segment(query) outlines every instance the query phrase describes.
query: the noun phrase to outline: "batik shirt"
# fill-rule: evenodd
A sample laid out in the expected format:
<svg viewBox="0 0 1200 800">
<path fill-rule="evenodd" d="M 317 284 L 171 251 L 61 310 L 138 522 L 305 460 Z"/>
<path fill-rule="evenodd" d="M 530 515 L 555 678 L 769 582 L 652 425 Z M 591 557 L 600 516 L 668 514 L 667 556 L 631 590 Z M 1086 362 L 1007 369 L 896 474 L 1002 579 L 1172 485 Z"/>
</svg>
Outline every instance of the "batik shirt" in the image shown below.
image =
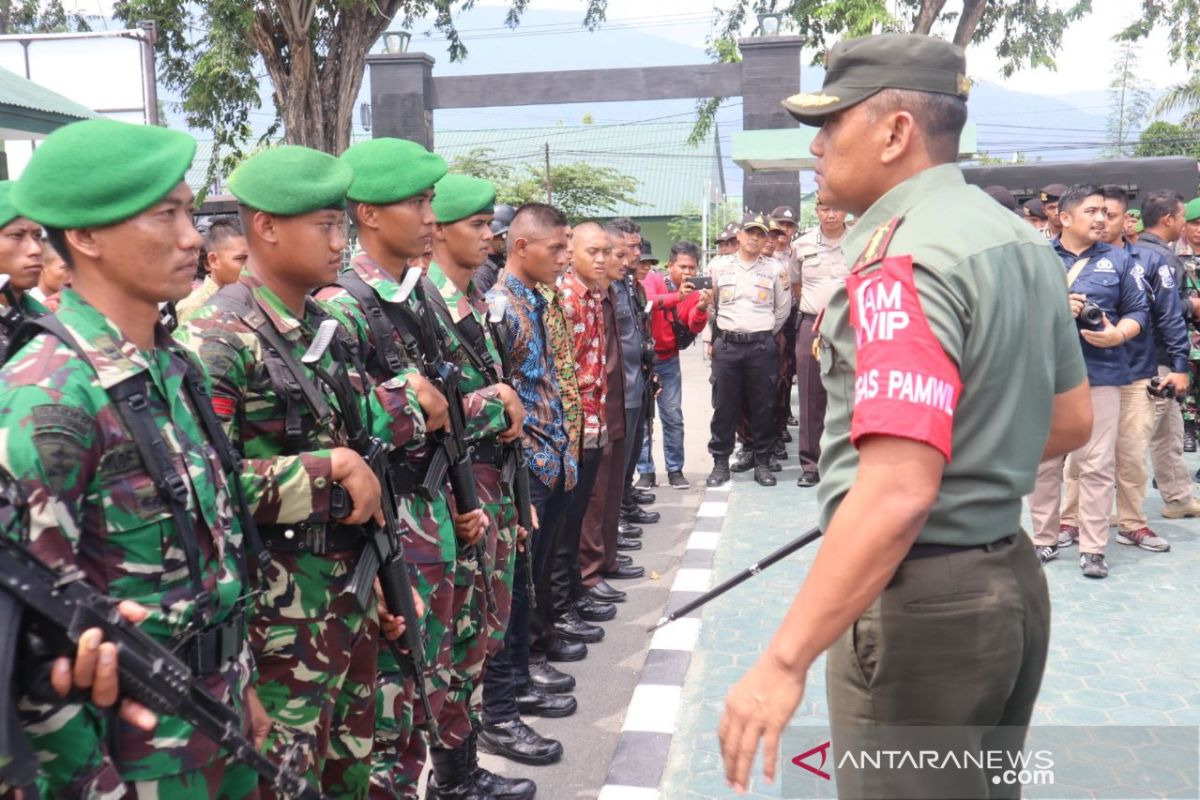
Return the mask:
<svg viewBox="0 0 1200 800">
<path fill-rule="evenodd" d="M 582 447 L 586 449 L 602 448 L 607 444 L 608 438 L 605 421 L 606 397 L 606 335 L 602 302 L 605 291 L 588 288 L 572 270 L 564 276 L 560 288 L 564 311 L 570 324 L 574 342 L 573 363 L 578 382 L 583 414 Z"/>
<path fill-rule="evenodd" d="M 577 461 L 573 454 L 565 425 L 565 418 L 553 353 L 549 352 L 545 321 L 548 302 L 542 293 L 526 286 L 512 274 L 506 274 L 504 284 L 494 287 L 489 296 L 503 297 L 506 303 L 504 323 L 514 372 L 514 385 L 526 411 L 522 442 L 532 473 L 548 487 L 555 488 L 561 475 L 566 490 L 574 488 L 577 478 Z"/>
<path fill-rule="evenodd" d="M 539 285 L 538 290 L 547 302 L 545 321 L 548 343 L 554 362 L 564 414 L 564 422 L 570 445 L 569 451 L 577 460 L 581 453 L 583 408 L 575 367 L 573 335 L 562 302 L 561 294 L 556 286 Z"/>
<path fill-rule="evenodd" d="M 239 572 L 242 544 L 231 495 L 216 452 L 200 427 L 184 390 L 184 353 L 169 354 L 173 343 L 164 327 L 157 327 L 154 350 L 141 350 L 73 289 L 64 287 L 57 316 L 83 350 L 86 359 L 53 336 L 41 335 L 15 353 L 0 374 L 0 464 L 14 476 L 28 506 L 28 528 L 21 519 L 0 519 L 4 534 L 26 541 L 34 554 L 52 567 L 76 566 L 93 586 L 113 598 L 134 600 L 147 608 L 149 615 L 139 628 L 170 647 L 198 619 L 196 597 L 170 507 L 158 493 L 130 434 L 106 390 L 136 374 L 147 376 L 147 409 L 171 454 L 172 467 L 189 488 L 186 504 L 200 554 L 200 577 L 211 598 L 210 621 L 222 622 L 234 611 L 245 589 Z M 22 703 L 22 715 L 41 761 L 43 790 L 50 796 L 119 796 L 122 780 L 153 780 L 198 769 L 223 756 L 216 745 L 178 717 L 160 714 L 156 731 L 148 734 L 118 723 L 120 776 L 108 757 L 106 715 L 88 704 L 40 705 Z M 246 649 L 239 659 L 201 683 L 240 712 L 243 692 L 251 670 Z"/>
</svg>

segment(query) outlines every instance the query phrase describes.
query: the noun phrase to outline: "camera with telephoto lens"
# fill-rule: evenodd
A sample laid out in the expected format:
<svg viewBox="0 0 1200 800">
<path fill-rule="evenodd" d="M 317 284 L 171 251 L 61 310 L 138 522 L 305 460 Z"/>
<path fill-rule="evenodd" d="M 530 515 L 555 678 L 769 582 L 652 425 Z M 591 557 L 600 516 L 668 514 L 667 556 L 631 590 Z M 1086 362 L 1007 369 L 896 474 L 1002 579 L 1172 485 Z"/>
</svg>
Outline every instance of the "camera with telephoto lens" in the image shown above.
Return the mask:
<svg viewBox="0 0 1200 800">
<path fill-rule="evenodd" d="M 1104 313 L 1101 307 L 1095 303 L 1090 301 L 1085 301 L 1079 315 L 1079 319 L 1081 324 L 1093 330 L 1102 330 L 1104 326 Z"/>
<path fill-rule="evenodd" d="M 1175 385 L 1158 377 L 1151 379 L 1147 389 L 1149 395 L 1156 398 L 1178 400 Z"/>
</svg>

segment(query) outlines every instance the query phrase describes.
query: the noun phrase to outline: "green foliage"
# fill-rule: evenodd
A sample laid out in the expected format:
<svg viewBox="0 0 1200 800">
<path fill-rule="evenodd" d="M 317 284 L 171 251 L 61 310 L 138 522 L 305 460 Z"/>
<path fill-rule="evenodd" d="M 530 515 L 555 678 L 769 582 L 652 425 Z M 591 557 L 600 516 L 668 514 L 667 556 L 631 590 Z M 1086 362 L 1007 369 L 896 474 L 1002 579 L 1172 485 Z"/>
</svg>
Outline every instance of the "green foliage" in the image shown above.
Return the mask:
<svg viewBox="0 0 1200 800">
<path fill-rule="evenodd" d="M 1142 121 L 1147 118 L 1153 102 L 1147 85 L 1137 73 L 1138 47 L 1135 42 L 1126 41 L 1121 44 L 1120 52 L 1113 68 L 1113 76 L 1109 86 L 1110 109 L 1107 120 L 1107 147 L 1103 153 L 1104 157 L 1119 158 L 1128 156 L 1132 150 Z"/>
<path fill-rule="evenodd" d="M 270 91 L 278 116 L 257 144 L 273 139 L 281 127 L 286 141 L 340 154 L 348 145 L 355 104 L 363 78 L 366 55 L 388 26 L 412 29 L 420 20 L 432 17 L 433 27 L 446 38 L 451 62 L 465 59 L 467 50 L 454 26 L 453 13 L 470 8 L 476 0 L 278 0 L 248 3 L 243 0 L 115 0 L 114 16 L 131 27 L 141 20 L 153 20 L 158 26 L 157 54 L 160 81 L 180 99 L 176 105 L 190 127 L 212 134 L 214 149 L 208 182 L 212 183 L 253 146 L 251 116 L 259 112 L 264 91 Z M 584 25 L 593 28 L 604 22 L 606 0 L 585 0 Z M 510 0 L 505 24 L 516 27 L 530 0 Z M 26 9 L 40 5 L 34 0 L 0 0 L 0 16 L 5 8 Z M 63 0 L 51 0 L 59 10 Z"/>
<path fill-rule="evenodd" d="M 680 215 L 667 222 L 667 232 L 670 242 L 689 241 L 700 243 L 703 235 L 703 220 L 700 209 L 693 204 L 685 204 L 681 210 Z"/>
<path fill-rule="evenodd" d="M 985 151 L 980 151 L 975 154 L 975 158 L 970 161 L 972 163 L 984 166 L 1018 164 L 1030 163 L 1030 160 L 1025 153 L 1018 151 L 1009 156 L 993 156 Z M 1040 157 L 1034 159 L 1034 161 L 1041 161 Z"/>
<path fill-rule="evenodd" d="M 1141 0 L 1141 12 L 1127 28 L 1116 36 L 1117 40 L 1134 41 L 1147 37 L 1155 28 L 1165 29 L 1168 34 L 1168 52 L 1173 62 L 1181 62 L 1190 68 L 1195 68 L 1200 61 L 1200 0 Z"/>
<path fill-rule="evenodd" d="M 636 191 L 639 184 L 637 179 L 613 168 L 588 164 L 583 161 L 566 164 L 552 164 L 550 168 L 550 186 L 553 204 L 563 210 L 573 222 L 589 217 L 610 215 L 622 204 L 637 205 Z M 543 163 L 529 163 L 516 166 L 495 162 L 491 148 L 476 148 L 454 158 L 450 165 L 450 172 L 466 174 L 492 181 L 497 186 L 497 202 L 518 206 L 527 201 L 546 201 L 546 169 Z"/>
<path fill-rule="evenodd" d="M 1193 131 L 1200 131 L 1200 75 L 1193 74 L 1185 82 L 1171 86 L 1159 100 L 1154 109 L 1155 115 L 1161 115 L 1177 111 L 1184 111 L 1181 121 L 1182 126 Z"/>
<path fill-rule="evenodd" d="M 1200 160 L 1200 131 L 1163 121 L 1157 121 L 1144 128 L 1133 152 L 1134 157 L 1186 156 Z"/>
<path fill-rule="evenodd" d="M 1060 49 L 1066 27 L 1091 12 L 1091 0 L 1022 0 L 1013 3 L 994 0 L 963 0 L 961 11 L 943 11 L 947 0 L 739 0 L 716 14 L 717 35 L 710 41 L 709 52 L 716 62 L 731 61 L 727 54 L 757 13 L 776 12 L 783 14 L 780 32 L 803 36 L 814 65 L 824 64 L 827 48 L 837 40 L 855 38 L 885 31 L 907 31 L 943 35 L 965 48 L 998 37 L 995 48 L 1006 77 L 1021 69 L 1040 67 L 1055 68 L 1054 56 Z M 722 98 L 699 101 L 693 139 L 699 142 L 711 127 Z M 1195 6 L 1200 0 L 1184 0 Z"/>
<path fill-rule="evenodd" d="M 67 11 L 61 0 L 50 0 L 46 2 L 39 0 L 0 0 L 0 35 L 27 33 L 54 33 L 88 31 L 92 30 L 86 17 L 77 10 Z"/>
</svg>

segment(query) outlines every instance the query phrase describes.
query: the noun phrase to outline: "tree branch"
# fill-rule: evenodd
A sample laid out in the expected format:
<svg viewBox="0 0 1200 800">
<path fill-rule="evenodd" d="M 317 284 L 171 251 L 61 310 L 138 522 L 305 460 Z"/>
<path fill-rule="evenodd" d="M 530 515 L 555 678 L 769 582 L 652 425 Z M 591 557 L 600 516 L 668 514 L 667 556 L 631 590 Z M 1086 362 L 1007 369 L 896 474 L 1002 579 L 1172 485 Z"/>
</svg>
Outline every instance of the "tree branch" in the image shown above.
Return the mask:
<svg viewBox="0 0 1200 800">
<path fill-rule="evenodd" d="M 987 6 L 986 0 L 964 0 L 964 7 L 953 38 L 953 43 L 965 49 L 970 43 L 982 18 Z"/>
<path fill-rule="evenodd" d="M 920 9 L 917 16 L 914 24 L 913 33 L 929 35 L 934 25 L 945 6 L 946 0 L 922 0 Z"/>
</svg>

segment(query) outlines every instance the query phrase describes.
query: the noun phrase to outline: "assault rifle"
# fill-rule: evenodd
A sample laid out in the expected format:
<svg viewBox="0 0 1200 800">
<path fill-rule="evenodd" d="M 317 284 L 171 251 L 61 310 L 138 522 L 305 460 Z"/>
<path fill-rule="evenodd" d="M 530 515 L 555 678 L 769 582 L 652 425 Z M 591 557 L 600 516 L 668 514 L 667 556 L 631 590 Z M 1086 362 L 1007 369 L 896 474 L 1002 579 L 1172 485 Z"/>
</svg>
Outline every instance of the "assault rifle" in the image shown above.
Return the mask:
<svg viewBox="0 0 1200 800">
<path fill-rule="evenodd" d="M 404 548 L 396 512 L 396 497 L 386 469 L 386 451 L 382 442 L 371 434 L 364 423 L 344 370 L 336 378 L 319 365 L 329 347 L 336 347 L 335 338 L 341 326 L 335 319 L 326 319 L 320 325 L 309 348 L 301 358 L 333 392 L 341 408 L 352 448 L 362 456 L 379 480 L 382 493 L 383 527 L 371 522 L 363 526 L 367 540 L 343 592 L 353 596 L 361 609 L 369 609 L 376 577 L 380 583 L 386 607 L 390 613 L 402 615 L 405 622 L 404 643 L 409 653 L 403 653 L 392 641 L 387 641 L 398 661 L 414 679 L 415 691 L 425 713 L 426 727 L 433 726 L 436 722 L 425 685 L 425 643 L 413 597 L 410 577 L 404 559 Z M 336 519 L 344 518 L 351 512 L 351 499 L 342 487 L 336 485 L 331 493 L 330 516 Z M 344 354 L 335 350 L 335 361 L 344 365 Z"/>
<path fill-rule="evenodd" d="M 469 447 L 466 442 L 466 427 L 460 368 L 445 358 L 448 347 L 445 333 L 433 318 L 419 285 L 422 272 L 417 269 L 410 269 L 401 283 L 400 302 L 393 305 L 407 323 L 413 340 L 404 340 L 410 356 L 419 366 L 422 373 L 445 397 L 448 403 L 449 431 L 433 434 L 437 445 L 418 492 L 428 500 L 437 495 L 448 475 L 457 513 L 462 514 L 481 509 Z M 482 536 L 474 546 L 475 556 L 481 572 L 486 571 L 486 544 Z M 496 605 L 490 581 L 485 574 L 483 582 L 487 608 L 494 614 Z"/>
<path fill-rule="evenodd" d="M 115 602 L 89 585 L 79 569 L 54 570 L 5 534 L 0 534 L 0 630 L 8 644 L 0 671 L 7 679 L 4 688 L 12 693 L 18 627 L 22 620 L 58 652 L 74 652 L 83 633 L 92 628 L 101 629 L 103 640 L 117 645 L 120 692 L 157 713 L 179 717 L 223 748 L 231 758 L 252 768 L 279 793 L 295 800 L 324 800 L 320 791 L 294 770 L 294 752 L 281 764 L 272 761 L 241 734 L 242 722 L 235 711 L 202 686 L 197 675 L 168 649 L 120 615 Z M 0 777 L 11 786 L 29 787 L 36 778 L 37 761 L 17 717 L 17 698 L 11 693 L 5 698 L 6 709 L 0 751 Z"/>
</svg>

